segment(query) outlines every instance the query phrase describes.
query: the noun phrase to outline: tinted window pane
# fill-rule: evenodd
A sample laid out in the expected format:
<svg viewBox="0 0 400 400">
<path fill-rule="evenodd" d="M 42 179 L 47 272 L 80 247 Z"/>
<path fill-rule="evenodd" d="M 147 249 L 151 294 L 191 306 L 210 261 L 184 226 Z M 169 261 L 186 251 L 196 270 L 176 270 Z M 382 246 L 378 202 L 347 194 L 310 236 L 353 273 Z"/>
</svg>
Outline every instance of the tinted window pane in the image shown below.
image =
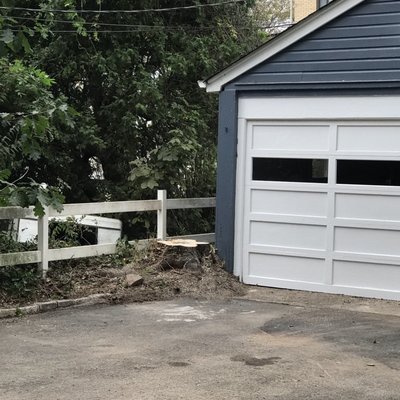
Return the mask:
<svg viewBox="0 0 400 400">
<path fill-rule="evenodd" d="M 400 161 L 351 160 L 337 160 L 337 183 L 342 184 L 380 185 L 391 186 L 400 186 Z"/>
<path fill-rule="evenodd" d="M 253 180 L 264 181 L 275 181 L 304 182 L 327 183 L 328 164 L 328 160 L 322 159 L 300 159 L 278 158 L 253 158 Z"/>
</svg>

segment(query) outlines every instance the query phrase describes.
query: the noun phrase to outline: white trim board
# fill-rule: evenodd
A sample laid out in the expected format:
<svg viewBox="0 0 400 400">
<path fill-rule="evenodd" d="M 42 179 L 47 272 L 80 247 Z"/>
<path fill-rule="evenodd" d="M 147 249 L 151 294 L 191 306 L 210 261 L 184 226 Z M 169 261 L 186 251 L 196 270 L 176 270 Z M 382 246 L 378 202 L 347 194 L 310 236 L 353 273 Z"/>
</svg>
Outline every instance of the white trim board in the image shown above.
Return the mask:
<svg viewBox="0 0 400 400">
<path fill-rule="evenodd" d="M 335 119 L 355 121 L 360 120 L 397 120 L 400 115 L 400 96 L 370 96 L 366 97 L 356 96 L 333 96 L 330 97 L 239 97 L 238 118 L 249 120 L 266 119 L 271 120 L 275 119 L 280 120 L 302 120 L 306 119 L 319 120 L 333 120 Z"/>
<path fill-rule="evenodd" d="M 199 81 L 199 86 L 205 88 L 207 92 L 220 92 L 223 86 L 242 74 L 273 56 L 296 42 L 344 13 L 365 0 L 337 0 L 322 8 L 294 26 L 278 35 L 278 36 L 264 44 L 218 73 L 204 81 Z"/>
</svg>

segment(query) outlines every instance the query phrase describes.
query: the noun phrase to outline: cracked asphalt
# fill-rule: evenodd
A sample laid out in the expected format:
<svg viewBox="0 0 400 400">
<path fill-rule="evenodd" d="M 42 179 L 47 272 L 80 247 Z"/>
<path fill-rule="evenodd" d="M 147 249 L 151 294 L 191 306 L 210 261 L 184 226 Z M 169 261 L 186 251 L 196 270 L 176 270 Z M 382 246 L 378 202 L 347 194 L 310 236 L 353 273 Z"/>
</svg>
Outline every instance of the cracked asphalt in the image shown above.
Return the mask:
<svg viewBox="0 0 400 400">
<path fill-rule="evenodd" d="M 191 299 L 179 299 L 175 301 L 68 309 L 16 319 L 0 321 L 0 400 L 137 399 L 141 400 L 174 399 L 267 399 L 400 400 L 400 320 L 398 303 L 385 304 L 385 313 L 354 310 L 354 303 L 348 308 L 328 307 L 328 302 L 315 303 L 315 293 L 312 306 L 305 304 L 281 304 L 264 300 L 239 299 L 227 301 L 198 301 Z"/>
</svg>

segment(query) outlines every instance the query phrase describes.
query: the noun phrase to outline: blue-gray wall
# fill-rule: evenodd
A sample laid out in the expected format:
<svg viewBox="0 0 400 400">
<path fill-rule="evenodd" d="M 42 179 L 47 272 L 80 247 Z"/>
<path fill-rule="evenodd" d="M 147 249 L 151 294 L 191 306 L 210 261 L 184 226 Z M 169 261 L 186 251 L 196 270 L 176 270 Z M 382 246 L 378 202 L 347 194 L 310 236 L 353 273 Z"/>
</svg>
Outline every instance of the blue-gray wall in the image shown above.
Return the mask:
<svg viewBox="0 0 400 400">
<path fill-rule="evenodd" d="M 216 242 L 219 256 L 223 259 L 228 270 L 233 272 L 233 253 L 234 231 L 235 201 L 236 159 L 237 143 L 237 99 L 235 90 L 226 89 L 220 93 L 219 104 L 218 153 L 217 183 L 216 220 Z"/>
<path fill-rule="evenodd" d="M 252 96 L 309 96 L 348 94 L 356 95 L 375 94 L 400 94 L 400 0 L 365 0 L 364 2 L 286 49 L 266 62 L 259 65 L 226 85 L 220 93 L 218 148 L 216 239 L 219 254 L 225 261 L 227 270 L 233 271 L 236 167 L 237 141 L 237 100 L 241 95 Z"/>
<path fill-rule="evenodd" d="M 272 90 L 293 89 L 297 87 L 314 89 L 320 87 L 329 85 L 336 88 L 345 87 L 350 83 L 362 87 L 366 85 L 374 87 L 382 84 L 400 87 L 400 1 L 374 0 L 367 0 L 358 6 L 288 48 L 268 61 L 259 65 L 232 82 L 238 88 L 242 89 L 249 84 L 256 85 L 267 85 Z"/>
</svg>

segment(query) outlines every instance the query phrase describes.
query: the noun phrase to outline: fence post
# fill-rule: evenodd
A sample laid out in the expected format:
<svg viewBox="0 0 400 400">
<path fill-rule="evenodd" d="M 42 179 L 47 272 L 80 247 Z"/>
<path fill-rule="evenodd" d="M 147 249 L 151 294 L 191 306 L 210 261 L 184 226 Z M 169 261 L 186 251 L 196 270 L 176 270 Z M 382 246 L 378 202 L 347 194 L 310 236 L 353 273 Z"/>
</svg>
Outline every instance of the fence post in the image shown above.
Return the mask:
<svg viewBox="0 0 400 400">
<path fill-rule="evenodd" d="M 157 193 L 157 199 L 161 201 L 161 207 L 157 212 L 157 239 L 165 240 L 167 236 L 167 191 L 165 190 L 158 190 Z"/>
<path fill-rule="evenodd" d="M 49 210 L 46 206 L 44 210 L 45 214 L 38 219 L 38 249 L 41 254 L 41 261 L 39 264 L 39 272 L 41 272 L 43 278 L 45 278 L 48 270 L 48 242 L 49 240 L 48 235 L 49 231 L 48 226 L 48 218 Z"/>
</svg>

